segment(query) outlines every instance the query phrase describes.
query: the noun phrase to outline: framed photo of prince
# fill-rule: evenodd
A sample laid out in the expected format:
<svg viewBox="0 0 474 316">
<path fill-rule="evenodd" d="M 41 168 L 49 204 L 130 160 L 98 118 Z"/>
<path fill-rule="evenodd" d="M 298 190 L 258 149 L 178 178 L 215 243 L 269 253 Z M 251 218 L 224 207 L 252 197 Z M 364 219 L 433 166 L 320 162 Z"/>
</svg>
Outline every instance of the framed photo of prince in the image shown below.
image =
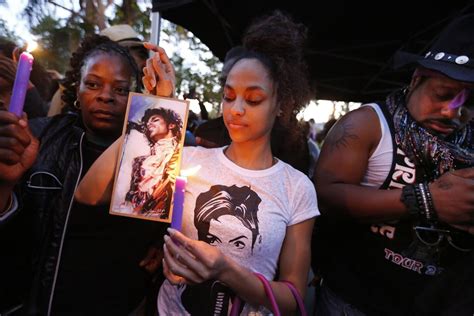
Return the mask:
<svg viewBox="0 0 474 316">
<path fill-rule="evenodd" d="M 111 214 L 164 222 L 171 222 L 172 208 L 176 177 L 179 173 L 181 156 L 184 140 L 189 105 L 187 101 L 137 93 L 130 93 L 123 131 L 124 139 L 119 154 L 110 209 Z"/>
</svg>

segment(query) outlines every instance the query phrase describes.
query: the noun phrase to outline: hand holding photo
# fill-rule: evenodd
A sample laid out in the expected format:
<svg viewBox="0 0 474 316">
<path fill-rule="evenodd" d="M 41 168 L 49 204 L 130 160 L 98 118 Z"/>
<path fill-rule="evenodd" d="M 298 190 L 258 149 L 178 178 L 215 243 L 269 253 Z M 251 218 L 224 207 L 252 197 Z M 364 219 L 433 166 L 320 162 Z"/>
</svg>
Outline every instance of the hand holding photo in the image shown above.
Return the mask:
<svg viewBox="0 0 474 316">
<path fill-rule="evenodd" d="M 184 140 L 188 110 L 188 105 L 187 101 L 134 93 L 130 94 L 124 129 L 125 138 L 118 156 L 119 166 L 117 171 L 110 212 L 112 214 L 134 217 L 170 223 L 175 203 L 172 203 L 174 195 L 177 175 L 179 174 L 180 159 Z"/>
</svg>

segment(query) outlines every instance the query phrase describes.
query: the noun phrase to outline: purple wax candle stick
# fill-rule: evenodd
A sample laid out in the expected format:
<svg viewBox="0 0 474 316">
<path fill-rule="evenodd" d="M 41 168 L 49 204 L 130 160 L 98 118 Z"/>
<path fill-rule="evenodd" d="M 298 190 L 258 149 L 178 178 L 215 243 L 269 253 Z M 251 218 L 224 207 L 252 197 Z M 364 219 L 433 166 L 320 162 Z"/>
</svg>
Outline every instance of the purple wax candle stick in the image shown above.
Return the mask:
<svg viewBox="0 0 474 316">
<path fill-rule="evenodd" d="M 178 176 L 176 180 L 175 192 L 174 195 L 173 210 L 172 215 L 171 228 L 173 228 L 180 231 L 182 226 L 182 221 L 184 201 L 185 189 L 187 181 L 186 177 Z"/>
<path fill-rule="evenodd" d="M 14 113 L 17 117 L 21 117 L 23 110 L 24 103 L 29 81 L 30 73 L 32 68 L 33 60 L 33 56 L 27 52 L 23 52 L 20 56 L 19 61 L 17 65 L 17 70 L 10 103 L 9 108 L 9 112 Z"/>
</svg>

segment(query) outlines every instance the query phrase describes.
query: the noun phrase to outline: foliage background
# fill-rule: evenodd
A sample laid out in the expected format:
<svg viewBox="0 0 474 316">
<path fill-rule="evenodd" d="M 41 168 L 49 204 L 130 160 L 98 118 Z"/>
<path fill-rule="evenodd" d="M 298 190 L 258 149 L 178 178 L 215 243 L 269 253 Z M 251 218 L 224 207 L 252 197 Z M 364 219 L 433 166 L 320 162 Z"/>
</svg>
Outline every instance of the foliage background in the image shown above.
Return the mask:
<svg viewBox="0 0 474 316">
<path fill-rule="evenodd" d="M 97 32 L 111 25 L 124 23 L 132 26 L 146 41 L 149 37 L 151 27 L 150 12 L 151 0 L 29 0 L 22 17 L 28 21 L 30 32 L 38 39 L 39 47 L 34 53 L 36 61 L 46 68 L 55 70 L 62 74 L 67 70 L 71 52 L 75 51 L 81 39 L 87 34 Z M 221 91 L 218 80 L 222 64 L 209 50 L 204 44 L 190 32 L 178 25 L 162 19 L 160 45 L 165 46 L 173 64 L 176 70 L 177 82 L 177 92 L 180 97 L 200 100 L 210 110 L 209 117 L 214 117 L 219 114 Z M 352 109 L 357 108 L 361 104 L 323 100 L 316 100 L 309 104 L 299 117 L 305 119 L 316 118 L 316 122 L 324 122 L 332 118 L 338 118 Z M 17 33 L 7 27 L 7 23 L 0 17 L 0 36 L 12 40 L 18 44 L 23 45 Z M 7 3 L 19 0 L 0 0 L 0 12 L 7 12 L 8 7 Z M 192 51 L 193 59 L 185 53 Z M 168 47 L 174 47 L 178 48 L 171 51 Z"/>
<path fill-rule="evenodd" d="M 96 33 L 110 25 L 121 24 L 129 24 L 140 34 L 144 40 L 148 40 L 150 34 L 151 22 L 150 18 L 151 8 L 147 7 L 146 1 L 124 0 L 120 2 L 111 0 L 75 0 L 67 1 L 31 0 L 27 5 L 23 13 L 23 17 L 28 20 L 30 31 L 38 40 L 39 48 L 34 52 L 35 60 L 48 69 L 54 69 L 63 75 L 68 68 L 68 62 L 72 52 L 76 50 L 82 38 L 87 34 Z M 176 70 L 178 95 L 193 98 L 204 101 L 212 106 L 211 116 L 216 116 L 219 110 L 220 90 L 218 79 L 222 64 L 192 33 L 179 26 L 163 20 L 161 24 L 162 28 L 162 34 L 160 44 L 167 44 L 176 46 L 185 44 L 198 58 L 198 62 L 188 62 L 189 58 L 182 54 L 183 50 L 177 50 L 170 54 L 172 62 Z M 22 45 L 17 34 L 12 30 L 8 29 L 6 22 L 0 17 L 0 36 Z M 57 12 L 58 8 L 68 13 L 59 18 Z"/>
</svg>

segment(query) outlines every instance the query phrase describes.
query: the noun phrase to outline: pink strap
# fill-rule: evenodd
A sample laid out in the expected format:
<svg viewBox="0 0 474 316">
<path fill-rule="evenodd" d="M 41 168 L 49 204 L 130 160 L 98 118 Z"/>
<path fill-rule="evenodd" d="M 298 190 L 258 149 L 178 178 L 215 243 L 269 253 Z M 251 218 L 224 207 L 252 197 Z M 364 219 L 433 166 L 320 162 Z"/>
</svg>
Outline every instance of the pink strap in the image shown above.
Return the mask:
<svg viewBox="0 0 474 316">
<path fill-rule="evenodd" d="M 259 273 L 255 273 L 255 274 L 260 280 L 263 284 L 265 291 L 266 294 L 270 301 L 272 308 L 273 314 L 276 316 L 281 316 L 278 305 L 275 298 L 273 290 L 269 282 L 263 275 Z"/>
<path fill-rule="evenodd" d="M 255 274 L 263 284 L 265 292 L 270 301 L 272 307 L 272 311 L 275 316 L 280 316 L 281 314 L 277 303 L 275 298 L 274 293 L 269 282 L 263 275 L 259 273 L 255 273 Z M 297 303 L 301 316 L 307 316 L 303 299 L 294 285 L 289 281 L 284 281 L 284 280 L 280 282 L 282 282 L 288 286 L 294 297 Z M 238 316 L 241 304 L 241 299 L 236 296 L 233 301 L 230 316 Z"/>
<path fill-rule="evenodd" d="M 233 300 L 231 309 L 230 316 L 238 316 L 239 311 L 241 303 L 241 301 L 239 297 L 237 296 L 235 296 L 234 300 Z"/>
<path fill-rule="evenodd" d="M 300 313 L 301 316 L 307 316 L 307 313 L 305 307 L 304 302 L 300 294 L 292 282 L 284 280 L 280 282 L 282 282 L 286 284 L 292 293 L 298 306 Z"/>
</svg>

